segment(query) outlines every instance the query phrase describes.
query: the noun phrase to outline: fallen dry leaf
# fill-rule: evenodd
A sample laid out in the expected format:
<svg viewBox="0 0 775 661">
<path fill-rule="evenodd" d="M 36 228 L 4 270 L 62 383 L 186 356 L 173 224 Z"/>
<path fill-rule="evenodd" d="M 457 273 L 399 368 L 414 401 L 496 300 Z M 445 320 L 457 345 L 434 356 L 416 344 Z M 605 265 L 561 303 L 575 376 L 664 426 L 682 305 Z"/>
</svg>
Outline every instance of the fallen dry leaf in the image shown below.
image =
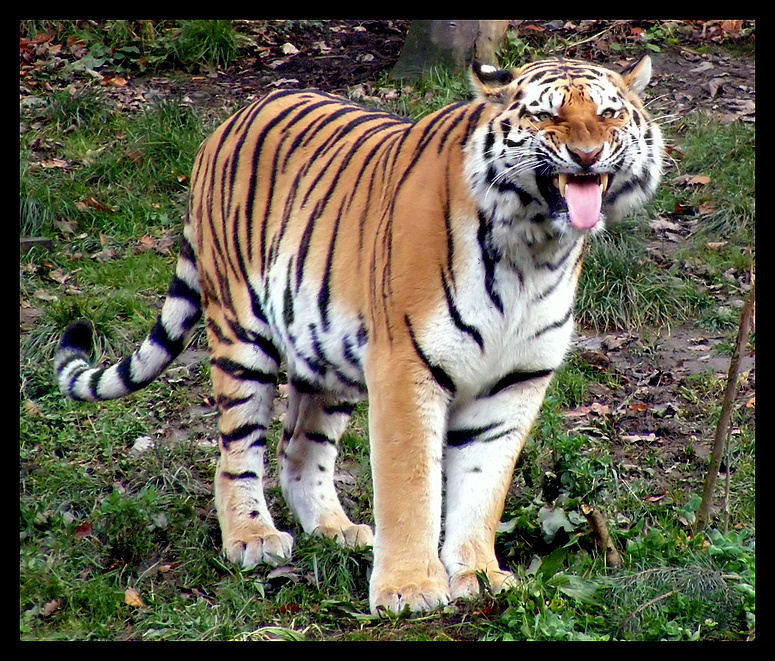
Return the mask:
<svg viewBox="0 0 775 661">
<path fill-rule="evenodd" d="M 69 234 L 74 234 L 78 224 L 74 221 L 54 220 L 54 224 L 61 232 Z"/>
<path fill-rule="evenodd" d="M 648 442 L 653 442 L 657 440 L 656 434 L 652 433 L 646 434 L 640 434 L 622 435 L 620 438 L 625 441 L 632 442 L 639 442 L 643 441 Z"/>
<path fill-rule="evenodd" d="M 66 274 L 60 269 L 54 269 L 48 273 L 48 277 L 52 280 L 62 285 L 71 277 L 71 274 Z"/>
<path fill-rule="evenodd" d="M 69 168 L 72 164 L 71 162 L 64 159 L 58 158 L 51 158 L 46 160 L 37 162 L 31 165 L 39 167 L 46 169 L 65 169 Z"/>
<path fill-rule="evenodd" d="M 705 175 L 695 175 L 690 177 L 686 184 L 690 185 L 707 185 L 711 180 L 709 176 Z"/>
<path fill-rule="evenodd" d="M 24 405 L 25 412 L 31 415 L 38 417 L 42 417 L 43 415 L 37 403 L 31 400 L 25 400 Z"/>
<path fill-rule="evenodd" d="M 662 218 L 658 218 L 649 222 L 649 226 L 652 230 L 657 231 L 670 231 L 675 232 L 681 230 L 681 226 L 677 224 Z"/>
<path fill-rule="evenodd" d="M 36 298 L 40 300 L 52 302 L 55 301 L 59 301 L 58 296 L 49 293 L 43 290 L 38 290 L 32 295 Z"/>
<path fill-rule="evenodd" d="M 100 83 L 101 85 L 105 86 L 118 87 L 122 87 L 127 86 L 128 82 L 125 78 L 118 76 L 104 76 Z"/>
<path fill-rule="evenodd" d="M 30 330 L 35 327 L 35 325 L 40 318 L 45 315 L 45 311 L 31 306 L 28 302 L 25 302 L 20 305 L 20 327 L 24 330 Z"/>
<path fill-rule="evenodd" d="M 133 607 L 142 607 L 144 604 L 136 591 L 133 587 L 129 587 L 125 590 L 124 599 L 125 603 Z"/>
<path fill-rule="evenodd" d="M 75 539 L 83 539 L 88 537 L 93 534 L 93 530 L 91 525 L 89 522 L 85 522 L 78 525 L 75 530 L 74 535 Z"/>
<path fill-rule="evenodd" d="M 59 600 L 53 599 L 45 604 L 41 611 L 41 615 L 45 617 L 49 616 L 53 613 L 60 608 L 61 604 Z"/>
<path fill-rule="evenodd" d="M 588 415 L 591 413 L 602 416 L 608 414 L 610 409 L 607 405 L 595 402 L 587 406 L 582 406 L 564 413 L 565 417 L 573 419 L 583 417 Z"/>
</svg>

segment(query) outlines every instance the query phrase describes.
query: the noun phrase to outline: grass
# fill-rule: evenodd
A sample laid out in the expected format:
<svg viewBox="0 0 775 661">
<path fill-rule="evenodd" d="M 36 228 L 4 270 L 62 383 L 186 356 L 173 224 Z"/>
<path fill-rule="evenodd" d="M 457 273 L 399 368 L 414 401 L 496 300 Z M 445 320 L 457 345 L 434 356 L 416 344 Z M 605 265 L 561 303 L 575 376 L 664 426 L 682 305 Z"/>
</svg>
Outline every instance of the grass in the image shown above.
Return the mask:
<svg viewBox="0 0 775 661">
<path fill-rule="evenodd" d="M 20 37 L 34 41 L 40 35 L 51 35 L 74 50 L 78 58 L 71 66 L 80 70 L 104 64 L 119 72 L 128 71 L 153 72 L 179 67 L 191 71 L 204 67 L 224 67 L 232 63 L 244 41 L 235 29 L 231 20 L 120 20 L 30 20 L 21 22 Z"/>
<path fill-rule="evenodd" d="M 613 370 L 588 362 L 583 353 L 573 353 L 552 385 L 536 427 L 518 465 L 497 539 L 499 557 L 519 578 L 516 589 L 417 618 L 374 619 L 367 610 L 370 552 L 348 551 L 301 533 L 286 511 L 276 482 L 266 492 L 279 526 L 295 534 L 294 558 L 289 567 L 242 572 L 218 557 L 219 533 L 210 487 L 217 453 L 206 361 L 177 363 L 163 378 L 128 399 L 96 405 L 66 402 L 52 381 L 51 360 L 60 332 L 72 318 L 89 318 L 97 327 L 97 359 L 113 360 L 134 347 L 154 321 L 173 268 L 175 247 L 165 248 L 165 237 L 178 231 L 184 209 L 188 171 L 198 144 L 217 121 L 172 98 L 134 114 L 117 110 L 97 87 L 42 94 L 22 104 L 20 148 L 20 230 L 23 235 L 50 237 L 56 249 L 34 248 L 20 256 L 20 298 L 25 321 L 20 334 L 19 627 L 24 640 L 742 640 L 755 634 L 755 430 L 753 410 L 741 406 L 735 415 L 727 462 L 730 479 L 729 520 L 697 534 L 691 527 L 705 465 L 689 437 L 683 450 L 669 454 L 653 443 L 622 439 L 629 412 L 613 410 L 572 427 L 564 412 L 591 403 L 601 388 L 629 396 L 635 388 Z M 720 315 L 719 302 L 742 294 L 737 280 L 726 276 L 748 271 L 753 241 L 753 129 L 697 116 L 671 125 L 670 138 L 685 155 L 667 175 L 661 194 L 639 219 L 614 228 L 593 246 L 586 260 L 577 313 L 583 327 L 605 332 L 623 328 L 641 336 L 635 348 L 645 365 L 658 349 L 657 328 L 697 321 L 734 341 L 735 307 Z M 344 505 L 356 520 L 372 522 L 366 406 L 360 405 L 341 444 L 340 486 Z M 658 259 L 644 247 L 653 238 L 645 219 L 671 213 L 677 201 L 688 206 L 712 205 L 713 213 L 673 253 Z M 681 380 L 678 417 L 703 433 L 715 425 L 723 382 L 711 371 Z M 389 95 L 388 109 L 415 117 L 465 94 L 466 82 L 439 72 L 411 89 Z M 618 570 L 606 567 L 586 524 L 582 504 L 602 510 L 624 563 Z M 134 22 L 116 22 L 103 43 L 127 43 L 127 38 L 159 39 Z M 674 185 L 672 177 L 684 173 L 709 175 L 711 183 L 698 191 Z M 276 423 L 268 437 L 272 448 L 281 433 Z M 136 443 L 146 437 L 154 442 L 142 452 Z M 727 241 L 723 249 L 706 247 L 709 242 Z M 193 348 L 205 349 L 200 333 Z"/>
</svg>

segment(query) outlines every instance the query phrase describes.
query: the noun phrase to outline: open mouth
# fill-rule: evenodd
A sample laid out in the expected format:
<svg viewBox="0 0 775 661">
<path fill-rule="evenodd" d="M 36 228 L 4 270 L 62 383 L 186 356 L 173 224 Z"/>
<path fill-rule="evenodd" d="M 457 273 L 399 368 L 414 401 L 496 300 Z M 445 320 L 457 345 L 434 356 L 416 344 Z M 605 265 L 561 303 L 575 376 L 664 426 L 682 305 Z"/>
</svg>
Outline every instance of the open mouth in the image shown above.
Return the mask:
<svg viewBox="0 0 775 661">
<path fill-rule="evenodd" d="M 569 218 L 572 225 L 579 229 L 589 229 L 595 226 L 599 220 L 602 203 L 602 198 L 607 188 L 609 180 L 608 174 L 577 175 L 566 173 L 559 173 L 553 177 L 552 181 L 567 205 Z"/>
</svg>

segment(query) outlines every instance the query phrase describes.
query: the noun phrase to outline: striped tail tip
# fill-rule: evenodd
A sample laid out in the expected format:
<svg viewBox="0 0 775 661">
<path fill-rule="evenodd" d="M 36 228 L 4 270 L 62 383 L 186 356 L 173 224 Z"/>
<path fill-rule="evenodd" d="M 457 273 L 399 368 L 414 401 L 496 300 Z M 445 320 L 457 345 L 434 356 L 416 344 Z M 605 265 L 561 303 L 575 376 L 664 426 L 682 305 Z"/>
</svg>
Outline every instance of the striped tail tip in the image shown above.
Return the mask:
<svg viewBox="0 0 775 661">
<path fill-rule="evenodd" d="M 73 387 L 79 375 L 90 368 L 89 359 L 93 344 L 93 331 L 90 323 L 82 320 L 78 320 L 68 325 L 61 339 L 54 361 L 55 374 L 60 388 L 68 397 L 75 399 L 83 399 L 73 392 Z"/>
</svg>

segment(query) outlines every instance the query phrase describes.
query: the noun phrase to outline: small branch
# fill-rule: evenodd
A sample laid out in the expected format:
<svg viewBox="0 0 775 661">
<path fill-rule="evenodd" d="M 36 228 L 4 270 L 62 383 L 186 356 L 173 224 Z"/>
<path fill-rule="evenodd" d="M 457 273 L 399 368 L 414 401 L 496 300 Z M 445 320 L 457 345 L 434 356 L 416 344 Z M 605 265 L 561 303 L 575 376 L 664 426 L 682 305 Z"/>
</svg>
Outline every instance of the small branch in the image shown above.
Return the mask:
<svg viewBox="0 0 775 661">
<path fill-rule="evenodd" d="M 53 250 L 53 241 L 51 238 L 43 237 L 20 237 L 19 241 L 20 247 L 20 251 L 24 252 L 35 246 L 39 246 L 49 251 Z"/>
<path fill-rule="evenodd" d="M 741 313 L 736 345 L 730 363 L 726 387 L 722 401 L 721 413 L 716 430 L 709 469 L 705 481 L 701 503 L 697 514 L 696 531 L 704 528 L 708 519 L 717 477 L 719 471 L 726 439 L 728 435 L 736 392 L 741 360 L 747 346 L 754 309 L 755 295 L 755 283 L 752 271 L 751 280 L 751 288 Z"/>
<path fill-rule="evenodd" d="M 656 597 L 642 604 L 634 611 L 627 616 L 627 617 L 617 629 L 616 638 L 627 623 L 642 611 L 658 602 L 678 593 L 678 589 L 674 589 Z"/>
</svg>

